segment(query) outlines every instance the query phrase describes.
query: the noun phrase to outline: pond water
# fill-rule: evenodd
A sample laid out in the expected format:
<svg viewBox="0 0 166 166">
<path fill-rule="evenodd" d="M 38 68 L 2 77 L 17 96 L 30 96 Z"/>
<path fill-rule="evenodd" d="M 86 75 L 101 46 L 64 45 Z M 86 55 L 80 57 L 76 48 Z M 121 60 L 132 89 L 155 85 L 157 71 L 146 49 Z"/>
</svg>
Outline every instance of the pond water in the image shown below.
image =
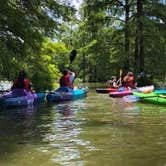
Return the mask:
<svg viewBox="0 0 166 166">
<path fill-rule="evenodd" d="M 113 99 L 108 96 L 108 94 L 97 94 L 94 90 L 90 90 L 86 98 L 69 102 L 48 105 L 46 102 L 38 106 L 25 108 L 0 111 L 0 166 L 83 166 L 138 166 L 166 166 L 166 107 L 160 106 L 137 103 L 126 103 L 119 99 Z"/>
</svg>

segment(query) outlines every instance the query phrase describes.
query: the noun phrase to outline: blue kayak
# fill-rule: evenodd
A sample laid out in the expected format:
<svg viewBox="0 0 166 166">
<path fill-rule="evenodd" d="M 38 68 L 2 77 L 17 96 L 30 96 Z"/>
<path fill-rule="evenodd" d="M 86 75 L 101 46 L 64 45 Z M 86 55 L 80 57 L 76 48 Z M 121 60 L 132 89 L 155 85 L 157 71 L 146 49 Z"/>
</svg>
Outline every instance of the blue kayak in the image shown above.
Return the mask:
<svg viewBox="0 0 166 166">
<path fill-rule="evenodd" d="M 61 87 L 59 88 L 53 92 L 49 93 L 46 97 L 47 101 L 50 102 L 57 102 L 66 101 L 73 100 L 85 97 L 87 93 L 87 88 L 77 88 L 73 89 L 66 87 Z"/>
<path fill-rule="evenodd" d="M 26 106 L 31 105 L 44 101 L 45 97 L 45 93 L 32 93 L 27 91 L 23 89 L 15 89 L 11 91 L 2 95 L 0 98 L 0 107 L 2 108 L 13 107 Z"/>
</svg>

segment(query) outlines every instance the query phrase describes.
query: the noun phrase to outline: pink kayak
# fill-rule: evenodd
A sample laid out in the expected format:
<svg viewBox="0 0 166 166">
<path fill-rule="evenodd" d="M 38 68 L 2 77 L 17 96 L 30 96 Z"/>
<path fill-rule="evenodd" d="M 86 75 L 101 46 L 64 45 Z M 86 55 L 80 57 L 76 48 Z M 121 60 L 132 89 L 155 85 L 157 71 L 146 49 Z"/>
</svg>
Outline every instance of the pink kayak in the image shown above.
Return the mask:
<svg viewBox="0 0 166 166">
<path fill-rule="evenodd" d="M 132 93 L 132 91 L 130 90 L 124 90 L 124 91 L 110 92 L 109 95 L 111 97 L 122 97 L 127 95 L 131 95 Z"/>
</svg>

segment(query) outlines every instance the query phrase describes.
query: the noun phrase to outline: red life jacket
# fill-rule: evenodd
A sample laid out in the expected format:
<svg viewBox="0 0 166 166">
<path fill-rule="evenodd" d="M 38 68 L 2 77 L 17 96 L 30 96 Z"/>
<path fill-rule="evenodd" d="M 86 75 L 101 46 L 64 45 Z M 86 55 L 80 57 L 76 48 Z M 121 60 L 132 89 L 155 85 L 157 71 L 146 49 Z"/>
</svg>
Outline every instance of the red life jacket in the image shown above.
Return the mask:
<svg viewBox="0 0 166 166">
<path fill-rule="evenodd" d="M 67 75 L 63 75 L 60 79 L 60 86 L 63 86 L 70 87 L 70 75 L 68 73 Z"/>
<path fill-rule="evenodd" d="M 127 83 L 127 86 L 133 88 L 135 87 L 135 81 L 134 76 L 130 76 Z"/>
<path fill-rule="evenodd" d="M 128 76 L 125 78 L 124 79 L 122 83 L 123 86 L 125 87 L 129 87 L 134 88 L 135 86 L 135 80 L 134 76 Z"/>
<path fill-rule="evenodd" d="M 21 89 L 30 90 L 31 87 L 30 82 L 28 79 L 24 79 L 23 82 L 22 82 L 17 79 L 16 79 L 13 84 L 12 89 Z"/>
</svg>

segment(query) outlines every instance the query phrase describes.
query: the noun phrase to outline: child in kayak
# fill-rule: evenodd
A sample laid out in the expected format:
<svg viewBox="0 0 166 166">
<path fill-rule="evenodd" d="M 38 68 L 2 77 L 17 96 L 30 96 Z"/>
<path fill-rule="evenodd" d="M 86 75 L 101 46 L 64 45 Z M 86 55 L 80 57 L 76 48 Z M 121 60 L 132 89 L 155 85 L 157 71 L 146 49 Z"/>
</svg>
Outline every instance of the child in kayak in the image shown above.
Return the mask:
<svg viewBox="0 0 166 166">
<path fill-rule="evenodd" d="M 109 79 L 109 82 L 110 88 L 114 88 L 114 89 L 118 88 L 118 86 L 116 76 L 112 76 L 111 79 L 110 81 Z"/>
<path fill-rule="evenodd" d="M 75 77 L 76 76 L 74 72 L 69 71 L 70 77 L 69 75 L 70 82 L 70 86 L 73 90 L 74 87 L 74 83 Z"/>
</svg>

